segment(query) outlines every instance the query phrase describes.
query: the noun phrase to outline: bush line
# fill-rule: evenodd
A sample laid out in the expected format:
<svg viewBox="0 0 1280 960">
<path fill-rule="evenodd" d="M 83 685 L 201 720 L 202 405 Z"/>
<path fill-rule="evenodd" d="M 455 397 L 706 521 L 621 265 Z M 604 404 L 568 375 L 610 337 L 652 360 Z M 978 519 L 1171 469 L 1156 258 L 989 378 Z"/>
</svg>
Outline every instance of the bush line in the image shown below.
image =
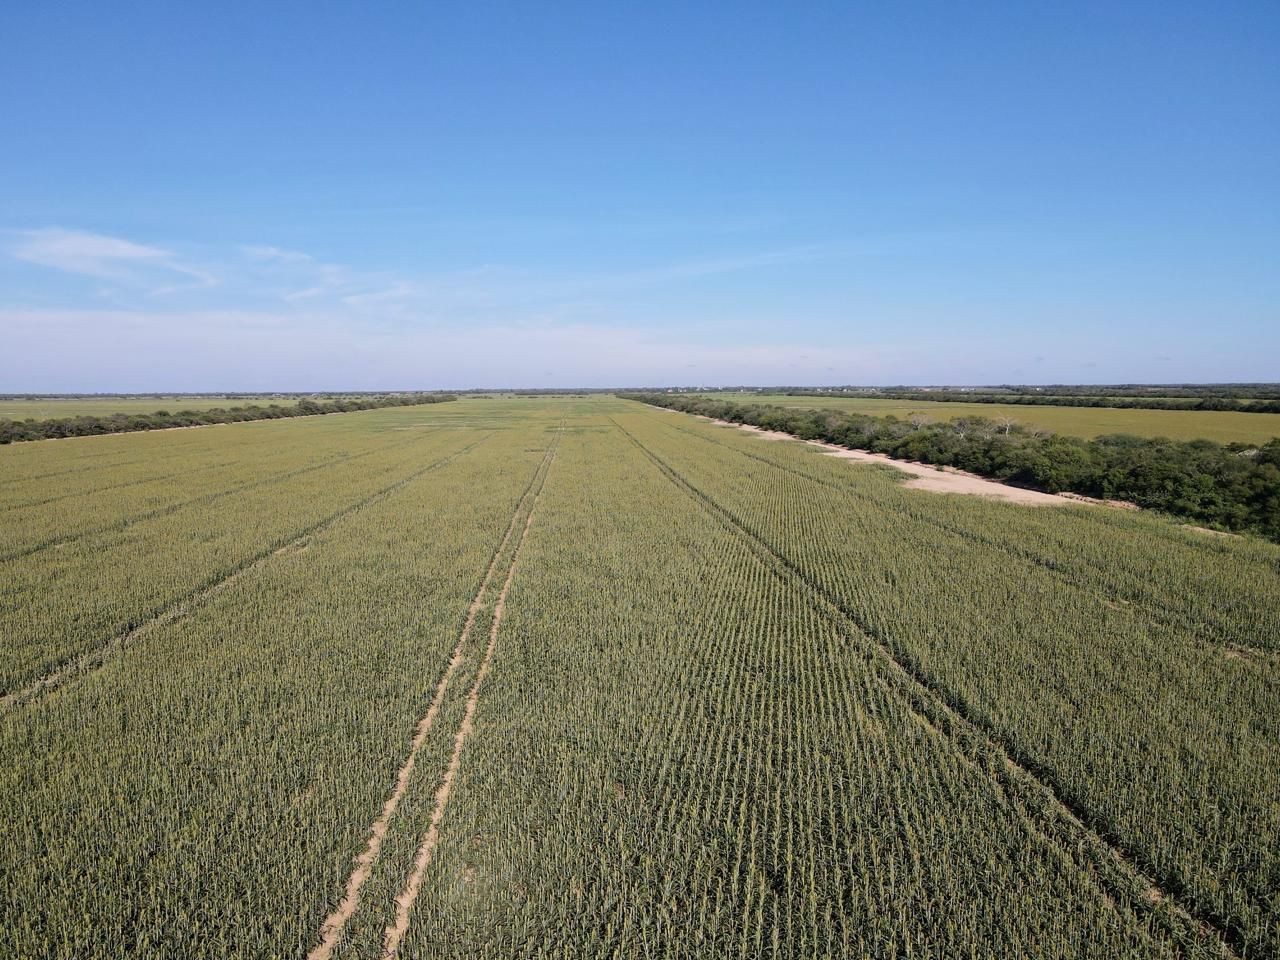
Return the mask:
<svg viewBox="0 0 1280 960">
<path fill-rule="evenodd" d="M 323 415 L 398 406 L 429 404 L 456 400 L 456 395 L 416 393 L 330 401 L 303 400 L 293 406 L 270 405 L 266 406 L 253 405 L 203 410 L 183 410 L 173 414 L 163 409 L 150 414 L 123 413 L 22 421 L 0 418 L 0 444 L 46 439 L 99 435 L 261 420 Z"/>
<path fill-rule="evenodd" d="M 1093 497 L 1126 501 L 1200 524 L 1234 532 L 1252 532 L 1280 543 L 1280 437 L 1259 447 L 1238 443 L 1222 444 L 1207 440 L 1182 441 L 1117 434 L 1086 440 L 972 416 L 934 424 L 923 418 L 878 417 L 827 409 L 804 410 L 678 394 L 625 393 L 618 396 L 656 406 L 790 434 L 802 440 L 819 440 L 852 449 L 869 450 L 896 458 L 959 468 L 976 474 L 1051 493 L 1071 492 Z"/>
</svg>

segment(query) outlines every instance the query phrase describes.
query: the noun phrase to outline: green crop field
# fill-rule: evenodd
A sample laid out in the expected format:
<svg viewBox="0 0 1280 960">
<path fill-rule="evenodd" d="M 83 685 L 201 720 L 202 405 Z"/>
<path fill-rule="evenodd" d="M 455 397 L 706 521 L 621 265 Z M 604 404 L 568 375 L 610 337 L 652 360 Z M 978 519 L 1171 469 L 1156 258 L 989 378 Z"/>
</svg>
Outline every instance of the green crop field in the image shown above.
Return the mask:
<svg viewBox="0 0 1280 960">
<path fill-rule="evenodd" d="M 55 958 L 625 958 L 1278 957 L 1280 944 L 1280 547 L 1253 539 L 1209 536 L 1154 515 L 1085 505 L 1031 507 L 903 488 L 898 473 L 615 397 L 487 399 L 201 429 L 30 442 L 0 449 L 0 956 Z M 1239 418 L 1265 432 L 1265 415 L 1063 409 L 1068 418 Z"/>
<path fill-rule="evenodd" d="M 1086 439 L 1108 434 L 1124 433 L 1147 437 L 1164 437 L 1180 440 L 1208 439 L 1220 442 L 1263 443 L 1280 435 L 1280 414 L 1210 411 L 1101 408 L 877 399 L 862 397 L 825 397 L 759 393 L 716 392 L 704 394 L 722 399 L 765 403 L 800 409 L 833 409 L 881 417 L 893 415 L 901 418 L 920 413 L 938 422 L 967 416 L 979 416 L 991 419 L 1008 416 L 1022 425 Z"/>
</svg>

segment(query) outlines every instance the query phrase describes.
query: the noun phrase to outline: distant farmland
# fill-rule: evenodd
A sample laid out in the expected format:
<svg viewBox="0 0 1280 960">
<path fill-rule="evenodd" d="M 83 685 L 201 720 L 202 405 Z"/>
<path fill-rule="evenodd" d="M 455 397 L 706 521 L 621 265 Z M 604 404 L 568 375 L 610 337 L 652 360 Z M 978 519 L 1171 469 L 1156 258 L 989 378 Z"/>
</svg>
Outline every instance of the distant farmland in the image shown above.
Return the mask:
<svg viewBox="0 0 1280 960">
<path fill-rule="evenodd" d="M 275 403 L 286 405 L 293 405 L 302 397 L 256 396 L 228 398 L 224 397 L 174 395 L 163 397 L 99 397 L 0 399 L 0 418 L 39 420 L 80 416 L 103 416 L 115 413 L 147 414 L 162 410 L 173 412 L 181 410 L 203 410 Z"/>
<path fill-rule="evenodd" d="M 860 397 L 796 396 L 783 394 L 716 392 L 704 394 L 718 398 L 767 403 L 799 409 L 835 409 L 882 417 L 892 415 L 902 418 L 920 413 L 938 422 L 968 416 L 979 416 L 991 419 L 1007 416 L 1024 425 L 1087 439 L 1107 434 L 1124 433 L 1150 437 L 1161 436 L 1179 440 L 1208 439 L 1220 442 L 1262 443 L 1280 436 L 1280 414 L 1231 412 L 1065 407 L 877 399 Z"/>
<path fill-rule="evenodd" d="M 615 397 L 489 399 L 192 429 L 20 443 L 0 451 L 0 879 L 0 957 L 357 960 L 454 958 L 1199 957 L 1280 957 L 1280 546 L 1254 539 L 1208 536 L 1153 514 L 1082 505 L 1031 507 L 903 488 L 897 472 Z"/>
</svg>

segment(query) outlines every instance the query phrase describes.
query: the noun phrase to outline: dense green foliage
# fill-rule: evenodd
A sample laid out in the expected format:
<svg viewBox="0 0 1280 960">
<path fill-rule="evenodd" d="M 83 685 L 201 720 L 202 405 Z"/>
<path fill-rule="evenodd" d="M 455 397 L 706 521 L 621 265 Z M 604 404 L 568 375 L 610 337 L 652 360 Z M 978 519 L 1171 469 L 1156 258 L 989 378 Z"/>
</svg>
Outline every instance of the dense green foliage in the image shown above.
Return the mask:
<svg viewBox="0 0 1280 960">
<path fill-rule="evenodd" d="M 1122 500 L 1230 531 L 1250 531 L 1280 541 L 1280 437 L 1256 448 L 1236 444 L 1222 445 L 1207 440 L 1184 441 L 1116 435 L 1087 440 L 1065 436 L 1046 436 L 1018 425 L 974 416 L 940 424 L 886 417 L 880 418 L 831 410 L 801 410 L 678 394 L 637 394 L 632 397 L 658 406 L 792 434 L 797 437 L 883 453 L 896 458 L 948 466 L 1049 492 L 1069 491 L 1098 498 Z"/>
<path fill-rule="evenodd" d="M 382 815 L 385 828 L 331 958 L 384 958 L 388 929 L 405 913 L 397 958 L 1038 957 L 1259 958 L 1280 954 L 1280 548 L 1261 540 L 1209 537 L 1152 514 L 1087 507 L 1033 508 L 903 489 L 894 472 L 614 398 L 467 399 L 429 408 L 7 447 L 0 454 L 0 631 L 7 638 L 0 666 L 0 955 L 59 958 L 304 958 L 316 948 Z"/>
<path fill-rule="evenodd" d="M 251 405 L 182 410 L 174 413 L 164 410 L 148 413 L 118 413 L 37 420 L 33 419 L 17 420 L 0 417 L 0 444 L 33 440 L 87 436 L 274 419 L 281 419 L 442 402 L 455 399 L 451 394 L 410 393 L 325 400 L 303 399 L 293 406 L 267 405 Z"/>
</svg>

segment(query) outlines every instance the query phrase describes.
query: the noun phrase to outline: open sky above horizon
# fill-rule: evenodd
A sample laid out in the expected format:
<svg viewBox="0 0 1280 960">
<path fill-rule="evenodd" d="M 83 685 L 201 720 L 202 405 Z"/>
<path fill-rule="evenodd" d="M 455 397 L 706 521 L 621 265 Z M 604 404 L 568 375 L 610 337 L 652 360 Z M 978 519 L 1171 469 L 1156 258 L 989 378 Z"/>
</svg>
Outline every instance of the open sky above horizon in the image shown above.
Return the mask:
<svg viewBox="0 0 1280 960">
<path fill-rule="evenodd" d="M 139 3 L 119 7 L 73 2 L 6 5 L 0 20 L 0 392 L 352 389 L 754 384 L 1279 381 L 1280 364 L 1280 3 L 555 4 Z"/>
</svg>

